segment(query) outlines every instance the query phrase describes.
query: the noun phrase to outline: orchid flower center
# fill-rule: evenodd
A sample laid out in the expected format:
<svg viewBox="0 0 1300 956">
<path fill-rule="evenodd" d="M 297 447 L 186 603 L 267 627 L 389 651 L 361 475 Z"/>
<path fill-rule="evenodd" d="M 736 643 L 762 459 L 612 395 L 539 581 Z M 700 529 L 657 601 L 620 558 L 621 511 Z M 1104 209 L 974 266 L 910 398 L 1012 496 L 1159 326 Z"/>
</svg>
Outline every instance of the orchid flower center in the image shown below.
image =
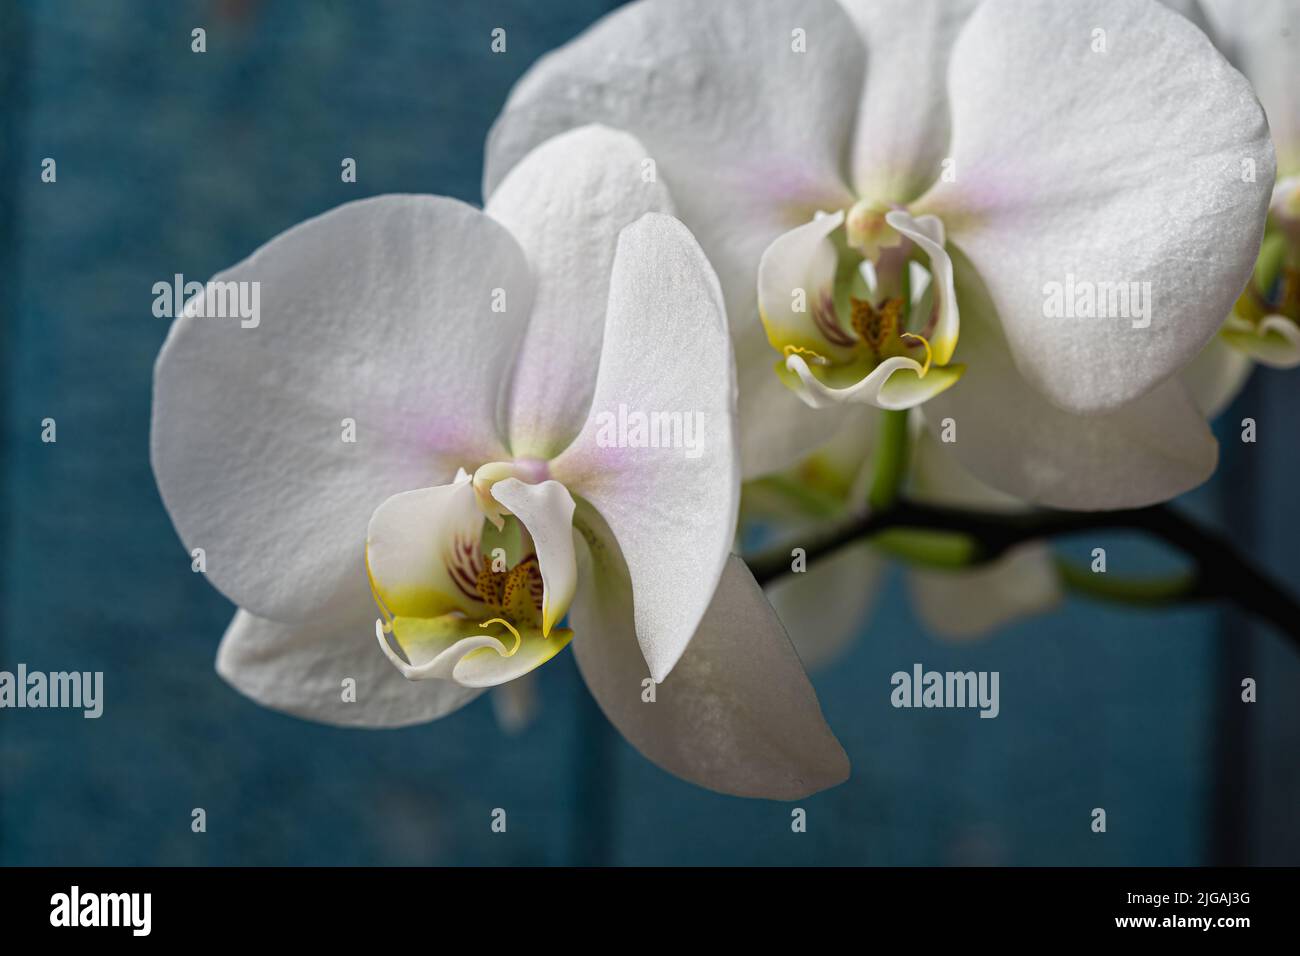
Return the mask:
<svg viewBox="0 0 1300 956">
<path fill-rule="evenodd" d="M 922 375 L 928 371 L 932 358 L 932 351 L 927 339 L 920 334 L 901 331 L 901 323 L 905 305 L 901 298 L 885 299 L 880 308 L 873 307 L 870 301 L 850 297 L 852 326 L 878 363 L 886 358 L 906 355 L 909 348 L 915 348 L 917 343 L 925 349 L 925 360 Z"/>
<path fill-rule="evenodd" d="M 1272 234 L 1266 237 L 1255 279 L 1247 289 L 1254 294 L 1255 304 L 1267 313 L 1280 315 L 1300 325 L 1300 175 L 1287 178 L 1277 184 L 1270 208 L 1270 224 L 1273 228 Z"/>
<path fill-rule="evenodd" d="M 956 346 L 958 322 L 951 263 L 945 250 L 943 222 L 933 216 L 913 217 L 903 209 L 860 200 L 846 211 L 820 216 L 778 238 L 765 252 L 759 273 L 759 308 L 771 345 L 781 354 L 776 373 L 808 404 L 818 407 L 850 400 L 898 410 L 915 406 L 957 382 L 963 366 L 949 364 Z"/>
<path fill-rule="evenodd" d="M 542 627 L 543 583 L 537 554 L 530 553 L 512 565 L 504 555 L 504 549 L 485 551 L 482 539 L 473 542 L 461 540 L 446 555 L 446 567 L 449 575 L 467 601 L 460 611 L 464 613 L 476 603 L 484 606 L 509 625 L 538 629 Z"/>
<path fill-rule="evenodd" d="M 463 469 L 452 483 L 411 492 L 388 499 L 372 516 L 365 551 L 372 593 L 382 615 L 375 632 L 386 655 L 407 677 L 452 679 L 469 686 L 490 686 L 516 677 L 557 653 L 573 635 L 569 629 L 555 626 L 567 612 L 576 582 L 571 524 L 574 501 L 564 486 L 550 478 L 547 462 L 523 459 L 485 463 L 470 476 Z"/>
<path fill-rule="evenodd" d="M 1251 280 L 1220 330 L 1220 338 L 1255 360 L 1277 368 L 1292 368 L 1300 366 L 1300 176 L 1292 176 L 1276 184 L 1270 206 L 1265 235 Z"/>
<path fill-rule="evenodd" d="M 1252 287 L 1251 291 L 1257 305 L 1265 314 L 1279 315 L 1300 326 L 1300 269 L 1283 266 L 1269 293 L 1261 294 Z"/>
</svg>

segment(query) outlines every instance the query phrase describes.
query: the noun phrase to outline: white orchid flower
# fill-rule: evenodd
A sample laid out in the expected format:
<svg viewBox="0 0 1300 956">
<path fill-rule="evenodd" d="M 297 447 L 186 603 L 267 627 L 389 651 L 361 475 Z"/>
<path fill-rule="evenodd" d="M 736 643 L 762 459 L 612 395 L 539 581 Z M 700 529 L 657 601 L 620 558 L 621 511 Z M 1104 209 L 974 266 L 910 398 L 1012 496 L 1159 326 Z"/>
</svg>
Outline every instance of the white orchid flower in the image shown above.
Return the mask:
<svg viewBox="0 0 1300 956">
<path fill-rule="evenodd" d="M 957 420 L 956 456 L 981 481 L 1024 500 L 1080 509 L 1134 506 L 1167 499 L 1203 481 L 1213 470 L 1218 448 L 1178 373 L 1215 333 L 1245 283 L 1258 249 L 1275 166 L 1266 123 L 1248 85 L 1188 20 L 1150 0 L 1102 0 L 1084 5 L 1041 0 L 809 0 L 722 0 L 702 6 L 684 0 L 642 0 L 613 13 L 573 42 L 539 61 L 521 80 L 489 137 L 485 195 L 537 141 L 590 120 L 630 130 L 646 144 L 676 203 L 719 273 L 736 340 L 745 475 L 787 468 L 832 435 L 842 415 L 812 411 L 779 383 L 783 375 L 816 405 L 861 399 L 889 409 L 924 403 L 926 418 Z M 1146 289 L 1144 314 L 1049 318 L 1049 289 L 1076 283 L 1095 290 Z"/>
<path fill-rule="evenodd" d="M 988 563 L 972 567 L 938 567 L 908 555 L 905 577 L 912 608 L 927 631 L 947 641 L 974 640 L 1018 619 L 1049 611 L 1059 603 L 1063 592 L 1050 546 L 1031 541 Z M 837 659 L 864 630 L 882 587 L 890 557 L 897 557 L 902 543 L 888 534 L 870 541 L 853 543 L 820 560 L 805 573 L 784 575 L 765 589 L 807 668 L 814 670 Z M 847 517 L 866 498 L 880 412 L 866 406 L 852 410 L 833 439 L 794 469 L 746 486 L 741 522 L 777 525 L 777 538 L 797 543 L 799 530 Z M 986 486 L 969 474 L 929 429 L 913 427 L 908 495 L 913 501 L 1003 514 L 1027 510 L 1029 506 Z"/>
<path fill-rule="evenodd" d="M 1281 370 L 1300 366 L 1300 2 L 1293 0 L 1233 0 L 1229 2 L 1184 0 L 1170 4 L 1196 22 L 1251 82 L 1266 112 L 1277 159 L 1277 180 L 1270 205 L 1266 234 L 1253 276 L 1219 331 L 1183 375 L 1204 412 L 1212 418 L 1224 409 L 1240 391 L 1256 363 Z"/>
<path fill-rule="evenodd" d="M 1207 32 L 1228 58 L 1250 81 L 1265 110 L 1276 149 L 1279 179 L 1300 173 L 1300 4 L 1295 0 L 1199 0 L 1204 16 L 1193 15 L 1194 22 L 1208 21 Z"/>
<path fill-rule="evenodd" d="M 586 682 L 609 718 L 651 761 L 703 786 L 738 795 L 795 798 L 842 781 L 849 769 L 785 633 L 743 563 L 730 556 L 739 489 L 731 350 L 717 278 L 689 232 L 671 216 L 667 193 L 639 175 L 644 148 L 627 134 L 588 126 L 543 143 L 510 174 L 484 212 L 440 196 L 386 196 L 345 205 L 283 233 L 213 282 L 260 282 L 262 317 L 254 330 L 188 310 L 173 326 L 156 365 L 152 460 L 163 499 L 186 548 L 204 548 L 211 582 L 240 608 L 222 643 L 217 667 L 229 682 L 263 704 L 326 722 L 389 727 L 440 718 L 487 689 L 523 677 L 572 642 Z M 607 417 L 620 409 L 699 416 L 702 427 L 691 449 L 609 438 Z M 355 680 L 356 703 L 340 702 L 340 681 Z M 353 425 L 355 442 L 340 441 L 340 422 Z"/>
</svg>

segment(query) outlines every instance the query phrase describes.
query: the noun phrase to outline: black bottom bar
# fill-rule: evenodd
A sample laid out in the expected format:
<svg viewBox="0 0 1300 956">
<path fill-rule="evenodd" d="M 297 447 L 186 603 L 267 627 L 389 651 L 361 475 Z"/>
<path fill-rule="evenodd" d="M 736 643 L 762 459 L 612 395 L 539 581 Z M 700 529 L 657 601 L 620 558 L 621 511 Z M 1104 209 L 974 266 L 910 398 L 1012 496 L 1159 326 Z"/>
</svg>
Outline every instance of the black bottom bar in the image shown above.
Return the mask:
<svg viewBox="0 0 1300 956">
<path fill-rule="evenodd" d="M 215 942 L 288 934 L 297 942 L 379 941 L 395 933 L 425 933 L 432 945 L 450 933 L 483 932 L 495 947 L 510 933 L 571 939 L 610 920 L 654 937 L 689 924 L 727 936 L 765 933 L 775 928 L 834 933 L 848 924 L 863 941 L 887 933 L 918 933 L 927 941 L 952 935 L 972 940 L 1039 938 L 1043 935 L 1202 936 L 1231 941 L 1237 933 L 1263 929 L 1276 934 L 1294 927 L 1297 869 L 1245 869 L 683 870 L 187 869 L 12 869 L 0 871 L 0 915 L 6 944 L 35 936 L 78 936 L 82 944 L 112 937 Z"/>
</svg>

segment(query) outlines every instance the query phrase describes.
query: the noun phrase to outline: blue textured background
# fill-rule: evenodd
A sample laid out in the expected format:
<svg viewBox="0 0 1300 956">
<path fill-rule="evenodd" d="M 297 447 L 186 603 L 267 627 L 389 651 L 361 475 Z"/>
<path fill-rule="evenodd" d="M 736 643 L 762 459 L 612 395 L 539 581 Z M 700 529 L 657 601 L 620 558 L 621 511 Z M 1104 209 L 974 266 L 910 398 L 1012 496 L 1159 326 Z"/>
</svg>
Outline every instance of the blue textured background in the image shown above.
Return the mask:
<svg viewBox="0 0 1300 956">
<path fill-rule="evenodd" d="M 191 569 L 156 493 L 147 458 L 151 368 L 168 322 L 151 317 L 152 284 L 178 273 L 202 278 L 239 259 L 285 227 L 349 199 L 393 191 L 436 192 L 478 202 L 483 138 L 510 85 L 537 56 L 579 32 L 613 4 L 592 0 L 356 4 L 231 2 L 9 4 L 0 13 L 0 312 L 3 316 L 3 608 L 0 668 L 105 670 L 106 714 L 96 721 L 62 711 L 0 711 L 0 862 L 80 864 L 654 863 L 1095 864 L 1300 863 L 1300 659 L 1272 633 L 1214 609 L 1135 613 L 1073 601 L 1057 613 L 1012 627 L 982 643 L 952 647 L 927 636 L 911 614 L 897 576 L 864 638 L 837 667 L 814 676 L 827 715 L 855 765 L 848 784 L 808 800 L 809 832 L 792 835 L 787 805 L 715 796 L 663 774 L 625 745 L 592 704 L 567 653 L 540 671 L 541 719 L 516 738 L 500 734 L 486 699 L 439 723 L 395 732 L 325 729 L 258 708 L 220 681 L 211 662 L 232 607 Z M 1224 443 L 1225 471 L 1189 502 L 1203 517 L 1232 523 L 1244 541 L 1299 589 L 1295 378 L 1262 372 L 1227 418 L 1257 417 L 1259 444 Z M 991 722 L 965 712 L 896 711 L 888 706 L 889 674 L 918 660 L 933 668 L 1001 670 L 1002 716 Z M 1105 543 L 1115 572 L 1149 569 L 1158 558 L 1142 541 L 1115 537 L 1063 542 L 1077 557 Z M 1260 680 L 1260 703 L 1241 705 L 1237 685 L 1246 674 Z M 490 834 L 489 811 L 500 805 L 511 815 L 508 835 Z M 341 157 L 358 159 L 359 183 L 340 183 Z M 506 27 L 510 52 L 490 54 L 489 32 Z M 208 54 L 190 53 L 190 29 L 208 29 Z M 40 443 L 40 419 L 58 419 L 58 444 Z M 1105 806 L 1110 832 L 1091 834 L 1089 811 Z M 57 158 L 58 184 L 40 183 L 40 160 Z M 208 833 L 190 832 L 190 809 L 207 810 Z"/>
</svg>

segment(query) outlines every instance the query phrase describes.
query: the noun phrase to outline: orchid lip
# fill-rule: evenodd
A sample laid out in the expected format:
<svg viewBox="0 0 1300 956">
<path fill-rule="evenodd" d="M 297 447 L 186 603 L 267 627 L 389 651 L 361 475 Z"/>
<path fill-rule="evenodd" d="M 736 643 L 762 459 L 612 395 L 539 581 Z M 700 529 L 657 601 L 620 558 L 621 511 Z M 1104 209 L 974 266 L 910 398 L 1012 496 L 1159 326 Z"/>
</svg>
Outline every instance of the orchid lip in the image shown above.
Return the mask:
<svg viewBox="0 0 1300 956">
<path fill-rule="evenodd" d="M 467 686 L 489 686 L 516 678 L 559 652 L 572 637 L 572 630 L 558 626 L 574 598 L 577 574 L 572 541 L 573 498 L 564 485 L 551 478 L 545 461 L 495 461 L 479 466 L 472 477 L 462 468 L 453 482 L 393 495 L 376 509 L 367 531 L 366 563 L 372 594 L 382 616 L 377 633 L 385 654 L 408 679 L 447 678 Z"/>
<path fill-rule="evenodd" d="M 944 224 L 933 215 L 914 217 L 901 207 L 861 199 L 848 210 L 820 216 L 776 239 L 765 252 L 759 270 L 759 311 L 771 345 L 782 355 L 776 371 L 804 402 L 816 408 L 853 400 L 887 408 L 911 408 L 956 383 L 963 367 L 952 363 L 958 319 L 950 259 L 944 247 Z"/>
</svg>

